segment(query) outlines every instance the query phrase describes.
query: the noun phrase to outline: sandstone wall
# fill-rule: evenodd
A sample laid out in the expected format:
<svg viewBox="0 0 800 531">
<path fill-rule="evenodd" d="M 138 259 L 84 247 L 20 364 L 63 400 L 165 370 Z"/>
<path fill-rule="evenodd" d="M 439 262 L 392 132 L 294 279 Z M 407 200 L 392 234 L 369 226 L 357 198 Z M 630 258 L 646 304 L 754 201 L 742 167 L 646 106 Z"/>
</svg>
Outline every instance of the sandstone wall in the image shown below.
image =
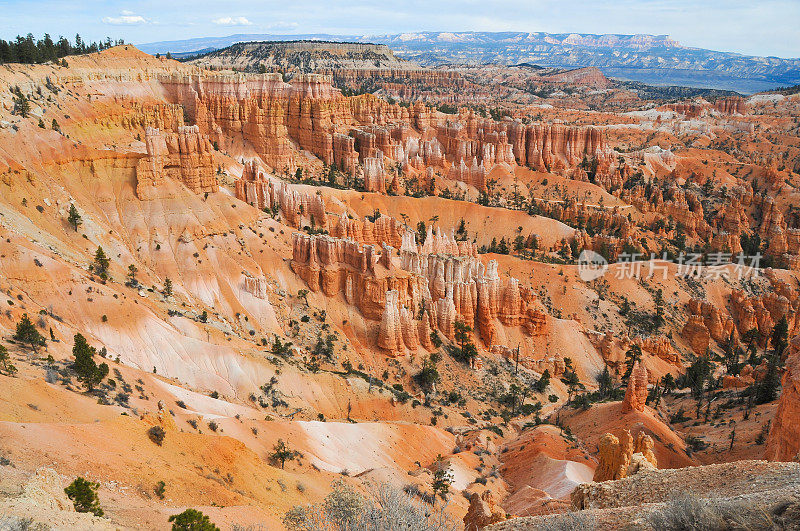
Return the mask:
<svg viewBox="0 0 800 531">
<path fill-rule="evenodd" d="M 147 128 L 145 140 L 147 155 L 138 161 L 136 169 L 137 179 L 137 196 L 141 199 L 150 199 L 158 196 L 160 187 L 164 180 L 168 178 L 180 181 L 195 193 L 214 192 L 218 190 L 218 182 L 214 172 L 213 149 L 206 135 L 200 134 L 198 126 L 179 126 L 177 133 L 162 133 L 159 129 Z"/>
</svg>

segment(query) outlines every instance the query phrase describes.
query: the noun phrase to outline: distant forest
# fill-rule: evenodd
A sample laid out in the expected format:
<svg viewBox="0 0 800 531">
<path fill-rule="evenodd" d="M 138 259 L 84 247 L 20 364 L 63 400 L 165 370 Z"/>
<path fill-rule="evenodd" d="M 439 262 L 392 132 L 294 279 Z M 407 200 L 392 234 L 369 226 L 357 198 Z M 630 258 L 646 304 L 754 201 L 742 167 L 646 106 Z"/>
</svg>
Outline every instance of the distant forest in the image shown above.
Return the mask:
<svg viewBox="0 0 800 531">
<path fill-rule="evenodd" d="M 41 39 L 35 40 L 33 35 L 29 33 L 26 37 L 17 36 L 15 40 L 7 41 L 0 39 L 0 64 L 13 63 L 23 63 L 28 64 L 55 61 L 67 56 L 85 54 L 100 51 L 116 45 L 125 44 L 122 39 L 114 41 L 109 37 L 104 41 L 90 43 L 82 39 L 80 35 L 76 35 L 74 44 L 61 35 L 55 43 L 48 33 Z"/>
</svg>

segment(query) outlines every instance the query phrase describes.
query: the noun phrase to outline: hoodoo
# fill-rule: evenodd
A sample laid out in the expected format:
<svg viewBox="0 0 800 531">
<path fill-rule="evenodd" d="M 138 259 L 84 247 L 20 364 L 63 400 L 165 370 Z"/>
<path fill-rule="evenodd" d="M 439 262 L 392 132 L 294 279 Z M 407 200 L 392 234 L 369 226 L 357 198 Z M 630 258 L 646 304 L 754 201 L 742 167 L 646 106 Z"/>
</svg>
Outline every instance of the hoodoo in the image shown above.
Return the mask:
<svg viewBox="0 0 800 531">
<path fill-rule="evenodd" d="M 683 528 L 688 513 L 695 528 L 791 529 L 800 516 L 800 158 L 797 60 L 687 48 L 666 36 L 422 31 L 378 36 L 299 36 L 284 42 L 246 34 L 176 42 L 170 10 L 115 13 L 52 0 L 45 7 L 16 2 L 7 32 L 28 36 L 0 42 L 0 490 L 0 529 L 276 529 L 453 530 Z M 76 19 L 99 18 L 122 37 L 159 38 L 142 51 L 119 40 L 94 43 L 52 36 L 77 33 Z M 256 3 L 225 17 L 200 0 L 188 18 L 222 27 L 263 25 Z M 324 16 L 309 26 L 307 14 L 324 11 L 305 4 L 281 7 L 301 26 L 325 28 Z M 20 23 L 34 19 L 54 32 L 37 39 Z M 720 20 L 684 7 L 716 36 Z M 422 18 L 438 6 L 417 5 L 411 17 L 397 4 L 400 19 Z M 357 28 L 360 7 L 343 10 Z M 467 2 L 461 18 L 476 18 L 476 7 Z M 776 8 L 759 6 L 761 23 Z M 583 5 L 599 21 L 602 7 Z"/>
</svg>

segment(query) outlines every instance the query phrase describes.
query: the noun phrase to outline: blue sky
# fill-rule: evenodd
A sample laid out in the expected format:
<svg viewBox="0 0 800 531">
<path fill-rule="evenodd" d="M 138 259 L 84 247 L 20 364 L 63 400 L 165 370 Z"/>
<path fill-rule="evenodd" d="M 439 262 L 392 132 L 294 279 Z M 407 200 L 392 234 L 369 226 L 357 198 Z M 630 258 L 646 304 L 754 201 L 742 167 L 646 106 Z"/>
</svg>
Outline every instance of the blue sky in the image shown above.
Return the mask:
<svg viewBox="0 0 800 531">
<path fill-rule="evenodd" d="M 108 36 L 136 43 L 242 33 L 296 33 L 377 34 L 416 31 L 527 31 L 598 33 L 635 33 L 668 34 L 685 45 L 757 55 L 773 55 L 781 57 L 800 57 L 800 0 L 620 0 L 609 2 L 577 0 L 395 0 L 391 2 L 352 0 L 293 0 L 289 1 L 229 0 L 146 0 L 142 1 L 52 0 L 0 0 L 0 37 L 8 39 L 26 33 L 74 36 L 76 32 L 92 40 Z"/>
</svg>

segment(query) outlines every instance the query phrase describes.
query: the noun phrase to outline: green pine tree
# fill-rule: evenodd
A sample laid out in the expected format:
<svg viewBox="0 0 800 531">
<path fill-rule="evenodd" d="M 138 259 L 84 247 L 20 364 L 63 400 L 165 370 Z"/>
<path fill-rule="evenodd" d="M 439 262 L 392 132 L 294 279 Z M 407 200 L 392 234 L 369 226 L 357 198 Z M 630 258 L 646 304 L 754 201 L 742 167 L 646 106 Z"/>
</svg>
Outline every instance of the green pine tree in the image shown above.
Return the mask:
<svg viewBox="0 0 800 531">
<path fill-rule="evenodd" d="M 105 362 L 98 366 L 94 360 L 96 349 L 88 344 L 84 336 L 79 333 L 74 336 L 74 344 L 72 352 L 75 359 L 73 367 L 78 376 L 78 380 L 82 382 L 87 391 L 90 391 L 108 375 L 109 367 Z"/>
<path fill-rule="evenodd" d="M 173 515 L 169 517 L 168 521 L 172 523 L 172 531 L 219 531 L 219 528 L 212 523 L 208 516 L 197 510 L 190 508 L 179 514 Z"/>
<path fill-rule="evenodd" d="M 26 313 L 25 312 L 16 327 L 16 331 L 13 337 L 14 340 L 30 345 L 31 349 L 38 352 L 38 347 L 45 345 L 45 339 L 39 332 Z"/>
<path fill-rule="evenodd" d="M 99 245 L 95 254 L 94 263 L 94 270 L 104 281 L 107 277 L 107 272 L 110 265 L 110 261 L 103 250 Z"/>
<path fill-rule="evenodd" d="M 8 351 L 6 347 L 0 344 L 0 373 L 3 373 L 9 376 L 13 376 L 17 370 L 15 366 L 10 363 L 10 357 Z"/>
<path fill-rule="evenodd" d="M 82 219 L 77 209 L 74 204 L 70 204 L 68 215 L 68 222 L 73 228 L 77 233 L 78 226 L 82 223 Z"/>
</svg>

